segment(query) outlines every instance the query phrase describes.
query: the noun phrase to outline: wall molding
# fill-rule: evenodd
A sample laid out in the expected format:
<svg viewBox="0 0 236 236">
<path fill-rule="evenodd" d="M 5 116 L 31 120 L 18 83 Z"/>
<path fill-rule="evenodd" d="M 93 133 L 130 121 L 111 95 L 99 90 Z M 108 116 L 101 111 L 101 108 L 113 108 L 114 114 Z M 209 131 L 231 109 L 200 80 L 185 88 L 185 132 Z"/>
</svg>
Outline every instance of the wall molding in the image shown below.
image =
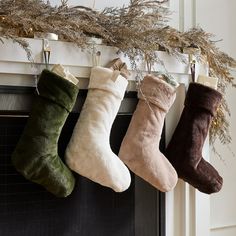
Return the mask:
<svg viewBox="0 0 236 236">
<path fill-rule="evenodd" d="M 231 228 L 236 228 L 236 224 L 228 224 L 228 225 L 214 226 L 213 225 L 210 229 L 211 231 L 224 229 Z"/>
<path fill-rule="evenodd" d="M 178 12 L 178 19 L 174 19 L 177 23 L 178 21 L 178 29 L 183 32 L 184 31 L 188 30 L 193 27 L 195 27 L 197 26 L 196 13 L 196 0 L 179 0 L 178 3 L 179 4 L 175 3 L 169 4 L 173 6 L 174 6 L 173 10 Z M 178 8 L 177 10 L 177 6 L 178 4 Z M 171 0 L 173 1 L 175 0 Z"/>
</svg>

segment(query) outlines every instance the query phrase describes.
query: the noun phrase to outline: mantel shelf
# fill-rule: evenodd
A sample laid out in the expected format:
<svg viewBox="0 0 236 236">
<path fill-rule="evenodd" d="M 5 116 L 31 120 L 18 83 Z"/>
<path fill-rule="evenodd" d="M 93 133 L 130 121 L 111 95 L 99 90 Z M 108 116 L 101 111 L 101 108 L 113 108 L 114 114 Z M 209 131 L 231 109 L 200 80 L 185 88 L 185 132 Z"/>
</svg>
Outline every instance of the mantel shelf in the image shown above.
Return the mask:
<svg viewBox="0 0 236 236">
<path fill-rule="evenodd" d="M 45 64 L 43 56 L 43 39 L 35 39 L 27 38 L 32 54 L 33 59 L 35 63 L 33 67 L 27 58 L 26 52 L 17 43 L 13 43 L 12 40 L 3 39 L 4 43 L 0 43 L 0 85 L 32 86 L 36 85 L 32 75 L 38 75 L 45 68 Z M 93 54 L 87 49 L 83 50 L 74 44 L 73 43 L 58 41 L 49 41 L 51 50 L 50 61 L 49 67 L 55 64 L 62 64 L 72 72 L 76 77 L 80 78 L 81 87 L 86 89 L 91 69 L 93 66 Z M 175 75 L 177 79 L 181 81 L 184 76 L 188 80 L 190 73 L 188 65 L 169 55 L 164 51 L 157 52 L 159 58 L 163 62 L 168 73 Z M 117 57 L 120 57 L 127 64 L 129 69 L 131 70 L 131 65 L 128 57 L 121 53 L 118 54 L 118 49 L 114 47 L 103 45 L 95 45 L 95 49 L 101 52 L 100 63 L 101 66 L 105 66 L 108 62 Z M 145 73 L 147 73 L 145 63 L 139 63 L 139 69 Z M 157 64 L 153 68 L 154 71 L 163 71 L 163 67 Z M 206 74 L 206 68 L 203 66 L 199 67 L 203 74 Z M 136 73 L 131 71 L 132 73 L 130 80 L 134 81 Z M 131 81 L 131 86 L 129 89 L 134 90 L 135 88 Z M 182 55 L 188 59 L 187 55 Z"/>
</svg>

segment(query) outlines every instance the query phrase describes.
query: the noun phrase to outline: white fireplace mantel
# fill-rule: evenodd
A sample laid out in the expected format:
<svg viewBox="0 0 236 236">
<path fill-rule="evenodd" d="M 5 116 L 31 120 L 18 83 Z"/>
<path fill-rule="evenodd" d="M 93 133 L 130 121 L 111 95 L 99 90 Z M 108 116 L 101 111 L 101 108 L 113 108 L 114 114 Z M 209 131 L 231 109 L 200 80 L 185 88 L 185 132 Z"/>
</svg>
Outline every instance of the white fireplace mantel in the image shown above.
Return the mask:
<svg viewBox="0 0 236 236">
<path fill-rule="evenodd" d="M 209 236 L 209 197 L 197 191 L 182 181 L 179 181 L 176 188 L 172 191 L 166 194 L 166 236 Z M 28 60 L 25 51 L 16 43 L 14 43 L 10 40 L 4 40 L 4 44 L 0 43 L 0 85 L 25 86 L 35 86 L 35 75 L 38 75 L 46 66 L 43 57 L 43 39 L 26 39 L 29 43 L 35 64 L 34 67 Z M 56 64 L 61 64 L 68 68 L 76 77 L 80 78 L 80 88 L 86 88 L 91 68 L 94 66 L 94 54 L 86 50 L 82 50 L 74 44 L 60 41 L 50 41 L 51 52 L 49 66 Z M 177 99 L 169 112 L 166 119 L 166 137 L 168 143 L 180 116 L 183 106 L 186 89 L 190 80 L 190 74 L 189 65 L 185 64 L 163 52 L 158 52 L 158 56 L 164 63 L 167 71 L 175 77 L 179 81 L 180 85 L 177 91 Z M 117 55 L 117 48 L 101 45 L 95 45 L 93 50 L 101 52 L 100 65 L 104 66 L 111 60 L 119 56 L 128 66 L 131 70 L 129 59 L 122 54 Z M 207 66 L 196 64 L 196 77 L 199 74 L 207 75 L 208 71 Z M 135 90 L 134 81 L 136 72 L 132 72 L 129 90 Z M 204 157 L 209 161 L 209 145 L 207 141 L 204 150 Z M 143 72 L 143 74 L 147 73 L 144 65 L 140 64 L 140 68 Z M 156 71 L 164 69 L 159 65 L 155 65 L 154 70 Z M 186 54 L 186 59 L 189 57 Z"/>
</svg>

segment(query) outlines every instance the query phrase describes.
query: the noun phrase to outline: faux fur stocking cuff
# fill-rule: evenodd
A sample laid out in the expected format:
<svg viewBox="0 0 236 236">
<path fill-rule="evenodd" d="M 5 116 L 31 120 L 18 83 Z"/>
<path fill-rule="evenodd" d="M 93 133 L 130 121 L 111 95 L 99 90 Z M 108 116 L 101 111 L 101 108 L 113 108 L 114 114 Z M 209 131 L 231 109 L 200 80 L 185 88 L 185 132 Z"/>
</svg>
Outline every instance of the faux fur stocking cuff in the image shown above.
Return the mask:
<svg viewBox="0 0 236 236">
<path fill-rule="evenodd" d="M 121 76 L 119 71 L 112 71 L 112 70 L 108 68 L 98 67 L 94 67 L 91 72 L 90 80 L 88 88 L 91 89 L 98 89 L 105 90 L 112 93 L 119 98 L 122 99 L 124 96 L 125 91 L 128 84 L 128 80 Z"/>
<path fill-rule="evenodd" d="M 185 106 L 192 107 L 202 108 L 206 110 L 212 114 L 212 116 L 214 116 L 216 112 L 218 106 L 222 98 L 222 95 L 216 90 L 204 85 L 196 83 L 191 83 L 188 90 L 185 101 Z"/>
<path fill-rule="evenodd" d="M 43 71 L 40 76 L 40 78 L 38 84 L 38 88 L 40 96 L 53 101 L 66 109 L 70 112 L 72 109 L 76 100 L 77 96 L 79 90 L 77 86 L 68 81 L 62 77 L 48 70 L 43 70 Z"/>
<path fill-rule="evenodd" d="M 175 88 L 163 80 L 156 77 L 152 75 L 148 75 L 141 81 L 141 85 L 138 94 L 139 99 L 146 100 L 156 105 L 163 110 L 167 112 L 175 100 L 176 92 Z"/>
</svg>

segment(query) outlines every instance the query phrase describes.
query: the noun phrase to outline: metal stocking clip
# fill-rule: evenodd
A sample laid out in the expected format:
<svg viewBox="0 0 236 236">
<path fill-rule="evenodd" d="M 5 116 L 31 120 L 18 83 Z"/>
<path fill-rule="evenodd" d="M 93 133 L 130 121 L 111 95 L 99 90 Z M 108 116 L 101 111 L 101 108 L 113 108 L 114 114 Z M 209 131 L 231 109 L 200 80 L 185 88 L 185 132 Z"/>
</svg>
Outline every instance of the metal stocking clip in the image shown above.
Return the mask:
<svg viewBox="0 0 236 236">
<path fill-rule="evenodd" d="M 93 66 L 100 66 L 101 58 L 101 51 L 98 51 L 96 47 L 95 42 L 93 42 L 92 45 L 93 45 L 92 48 L 92 60 Z"/>
<path fill-rule="evenodd" d="M 50 58 L 51 50 L 50 46 L 49 41 L 48 39 L 43 39 L 43 51 L 45 64 L 47 69 L 48 69 Z"/>
<path fill-rule="evenodd" d="M 192 82 L 197 82 L 195 81 L 196 69 L 196 61 L 195 60 L 191 60 L 190 63 L 190 68 L 191 72 Z"/>
</svg>

